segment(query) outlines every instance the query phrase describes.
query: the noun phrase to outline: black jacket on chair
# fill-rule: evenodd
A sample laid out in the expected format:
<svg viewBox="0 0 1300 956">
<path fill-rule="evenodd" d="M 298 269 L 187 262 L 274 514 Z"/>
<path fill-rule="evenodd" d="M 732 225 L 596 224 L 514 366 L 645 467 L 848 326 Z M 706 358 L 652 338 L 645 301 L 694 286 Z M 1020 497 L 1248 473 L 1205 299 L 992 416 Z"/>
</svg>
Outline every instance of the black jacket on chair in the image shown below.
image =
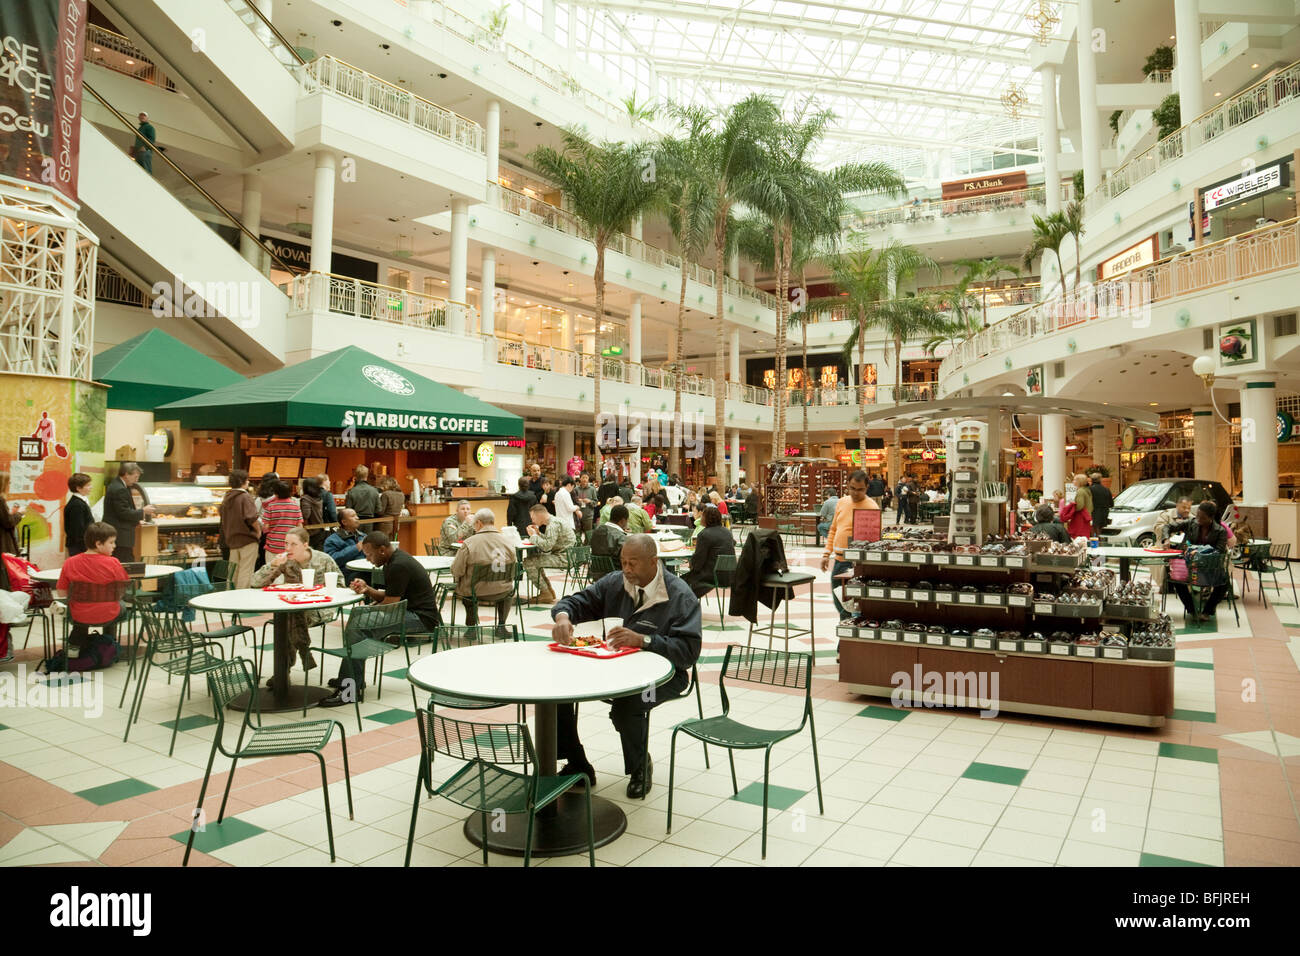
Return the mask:
<svg viewBox="0 0 1300 956">
<path fill-rule="evenodd" d="M 79 496 L 71 495 L 65 505 L 63 517 L 64 521 L 66 551 L 69 557 L 86 551 L 85 532 L 94 521 L 90 506 Z"/>
<path fill-rule="evenodd" d="M 783 573 L 788 569 L 783 542 L 779 532 L 771 529 L 754 529 L 747 537 L 732 580 L 731 594 L 728 615 L 743 617 L 756 625 L 758 612 L 757 607 L 760 599 L 764 605 L 775 609 L 782 599 L 784 591 L 761 588 L 762 579 L 770 574 Z"/>
</svg>

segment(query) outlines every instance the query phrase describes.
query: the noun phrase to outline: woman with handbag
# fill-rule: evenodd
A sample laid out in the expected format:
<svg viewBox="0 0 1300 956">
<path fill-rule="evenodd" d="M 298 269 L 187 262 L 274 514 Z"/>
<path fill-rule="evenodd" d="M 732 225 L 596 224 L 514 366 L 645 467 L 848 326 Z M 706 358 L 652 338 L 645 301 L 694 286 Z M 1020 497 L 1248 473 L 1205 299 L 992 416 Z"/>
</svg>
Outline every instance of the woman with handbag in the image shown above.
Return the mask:
<svg viewBox="0 0 1300 956">
<path fill-rule="evenodd" d="M 1213 620 L 1218 603 L 1227 595 L 1230 584 L 1225 580 L 1220 561 L 1227 550 L 1227 533 L 1217 518 L 1217 508 L 1211 500 L 1205 500 L 1198 505 L 1194 518 L 1169 523 L 1167 530 L 1170 536 L 1182 534 L 1186 556 L 1180 569 L 1178 560 L 1171 561 L 1170 578 L 1189 618 L 1197 624 Z M 1198 614 L 1195 597 L 1191 592 L 1192 564 L 1195 564 L 1195 582 L 1201 592 L 1202 606 Z"/>
</svg>

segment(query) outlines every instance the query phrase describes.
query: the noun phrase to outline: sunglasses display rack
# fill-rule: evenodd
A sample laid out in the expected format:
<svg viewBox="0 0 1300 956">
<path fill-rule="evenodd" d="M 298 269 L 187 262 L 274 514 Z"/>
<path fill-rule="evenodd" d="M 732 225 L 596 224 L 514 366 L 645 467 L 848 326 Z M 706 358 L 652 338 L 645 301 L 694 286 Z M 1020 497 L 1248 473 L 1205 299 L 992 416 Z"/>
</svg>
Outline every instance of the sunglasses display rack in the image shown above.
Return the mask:
<svg viewBox="0 0 1300 956">
<path fill-rule="evenodd" d="M 950 494 L 950 515 L 948 525 L 948 539 L 951 544 L 962 546 L 974 545 L 984 540 L 982 481 L 982 458 L 980 441 L 972 439 L 963 439 L 955 442 L 955 456 L 953 460 L 953 476 Z"/>
<path fill-rule="evenodd" d="M 1115 582 L 1113 573 L 1086 568 L 1084 549 L 1042 548 L 1043 542 L 991 537 L 979 543 L 961 544 L 911 528 L 887 530 L 881 541 L 852 541 L 844 553 L 855 569 L 838 580 L 846 607 L 858 612 L 835 628 L 840 644 L 840 679 L 855 693 L 890 698 L 898 673 L 998 674 L 1001 710 L 1140 726 L 1162 726 L 1173 707 L 1173 645 L 1148 585 Z M 952 698 L 946 706 L 973 706 Z"/>
<path fill-rule="evenodd" d="M 841 496 L 846 493 L 848 471 L 838 462 L 830 459 L 777 460 L 764 466 L 762 478 L 763 500 L 767 515 L 789 515 L 798 512 L 816 512 L 829 495 Z"/>
</svg>

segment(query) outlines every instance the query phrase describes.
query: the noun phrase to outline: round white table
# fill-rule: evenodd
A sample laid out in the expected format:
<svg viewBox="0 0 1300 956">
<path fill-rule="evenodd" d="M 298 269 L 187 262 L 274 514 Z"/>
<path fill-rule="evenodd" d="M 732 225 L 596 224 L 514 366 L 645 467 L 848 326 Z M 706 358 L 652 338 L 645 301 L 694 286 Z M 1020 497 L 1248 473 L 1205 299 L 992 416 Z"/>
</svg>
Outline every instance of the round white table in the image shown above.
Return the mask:
<svg viewBox="0 0 1300 956">
<path fill-rule="evenodd" d="M 157 565 L 147 564 L 142 572 L 128 575 L 133 579 L 153 579 L 166 577 L 177 572 L 181 568 L 173 565 Z M 32 579 L 43 583 L 56 584 L 60 576 L 61 568 L 54 568 L 35 571 L 31 575 Z"/>
<path fill-rule="evenodd" d="M 449 569 L 454 561 L 454 557 L 448 556 L 411 555 L 426 571 L 435 571 Z M 375 571 L 375 566 L 363 558 L 350 561 L 345 565 L 347 570 L 366 572 Z"/>
<path fill-rule="evenodd" d="M 1101 546 L 1087 550 L 1088 555 L 1100 555 L 1104 560 L 1118 559 L 1119 563 L 1120 579 L 1125 582 L 1131 579 L 1131 563 L 1134 559 L 1156 561 L 1168 560 L 1169 558 L 1178 556 L 1178 552 L 1167 554 L 1154 553 L 1143 548 L 1127 546 Z"/>
<path fill-rule="evenodd" d="M 646 651 L 602 660 L 549 650 L 547 642 L 534 641 L 475 645 L 428 655 L 411 664 L 407 680 L 422 689 L 458 697 L 505 703 L 534 705 L 534 738 L 538 761 L 537 772 L 547 777 L 556 773 L 557 744 L 556 705 L 629 696 L 663 684 L 673 676 L 674 669 L 669 659 Z M 587 852 L 586 804 L 584 795 L 569 793 L 537 816 L 532 855 L 555 856 Z M 471 813 L 465 824 L 466 837 L 481 847 L 485 838 L 491 851 L 523 856 L 526 824 L 525 815 L 507 815 L 505 832 L 483 833 L 479 813 Z M 617 804 L 592 794 L 591 801 L 597 847 L 615 840 L 626 828 L 626 816 Z"/>
<path fill-rule="evenodd" d="M 188 603 L 197 610 L 246 614 L 273 614 L 274 666 L 271 689 L 262 684 L 257 689 L 261 713 L 274 713 L 298 710 L 334 694 L 329 688 L 291 685 L 288 678 L 289 662 L 288 624 L 290 615 L 345 606 L 364 600 L 364 595 L 342 588 L 316 590 L 313 595 L 330 597 L 329 603 L 292 604 L 280 599 L 280 593 L 252 588 L 211 592 L 194 597 Z M 248 699 L 242 694 L 230 702 L 230 709 L 244 710 Z"/>
</svg>

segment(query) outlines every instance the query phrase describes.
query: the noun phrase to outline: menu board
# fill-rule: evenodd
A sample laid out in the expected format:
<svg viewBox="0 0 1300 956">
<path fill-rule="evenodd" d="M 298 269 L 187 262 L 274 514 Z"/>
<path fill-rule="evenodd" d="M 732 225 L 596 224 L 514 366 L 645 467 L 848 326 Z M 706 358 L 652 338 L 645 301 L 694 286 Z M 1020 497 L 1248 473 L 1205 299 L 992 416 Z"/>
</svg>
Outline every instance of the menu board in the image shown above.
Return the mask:
<svg viewBox="0 0 1300 956">
<path fill-rule="evenodd" d="M 327 473 L 328 463 L 328 458 L 320 458 L 308 457 L 303 460 L 303 466 L 302 475 L 310 477 L 314 477 L 318 475 Z"/>
<path fill-rule="evenodd" d="M 248 470 L 250 476 L 255 483 L 260 480 L 262 476 L 269 472 L 275 471 L 275 458 L 267 456 L 254 456 L 249 459 Z"/>
<path fill-rule="evenodd" d="M 301 469 L 302 459 L 297 457 L 277 457 L 275 470 L 282 479 L 298 479 L 301 475 Z"/>
</svg>

